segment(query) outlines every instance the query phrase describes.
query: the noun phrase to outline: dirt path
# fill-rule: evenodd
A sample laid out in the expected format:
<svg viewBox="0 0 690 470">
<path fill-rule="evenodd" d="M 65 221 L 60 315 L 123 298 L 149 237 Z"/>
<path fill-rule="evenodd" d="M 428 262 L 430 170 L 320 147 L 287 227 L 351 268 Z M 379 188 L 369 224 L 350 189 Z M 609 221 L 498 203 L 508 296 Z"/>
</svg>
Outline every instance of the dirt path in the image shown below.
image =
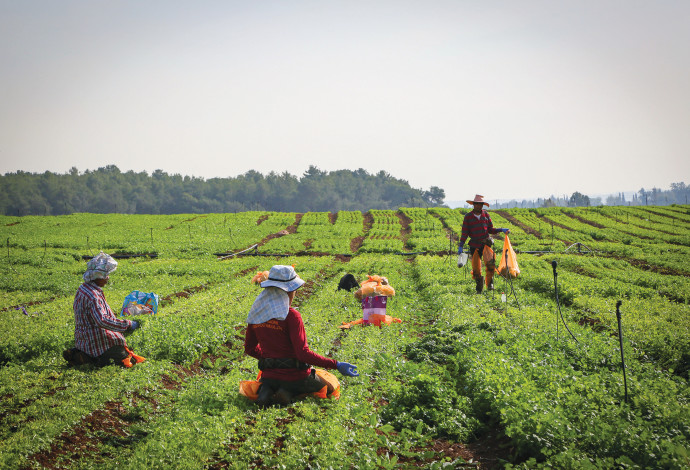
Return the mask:
<svg viewBox="0 0 690 470">
<path fill-rule="evenodd" d="M 400 231 L 400 237 L 403 242 L 403 247 L 404 251 L 412 251 L 407 242 L 409 238 L 412 231 L 410 224 L 413 222 L 412 219 L 402 212 L 403 211 L 397 210 L 396 215 L 399 219 L 402 227 Z"/>
<path fill-rule="evenodd" d="M 362 245 L 372 227 L 374 223 L 374 219 L 370 212 L 363 213 L 363 235 L 353 238 L 350 243 L 350 249 L 352 253 L 356 253 Z"/>
<path fill-rule="evenodd" d="M 493 212 L 495 212 L 499 215 L 520 228 L 527 233 L 533 235 L 540 240 L 544 238 L 540 232 L 525 224 L 521 222 L 513 216 L 502 210 L 497 210 Z"/>
</svg>

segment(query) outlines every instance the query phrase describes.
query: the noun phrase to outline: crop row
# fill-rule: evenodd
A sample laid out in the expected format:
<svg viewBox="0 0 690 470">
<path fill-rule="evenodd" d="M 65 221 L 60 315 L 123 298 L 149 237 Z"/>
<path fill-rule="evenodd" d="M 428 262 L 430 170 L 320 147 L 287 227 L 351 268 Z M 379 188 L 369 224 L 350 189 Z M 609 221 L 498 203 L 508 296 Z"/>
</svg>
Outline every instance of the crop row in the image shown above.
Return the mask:
<svg viewBox="0 0 690 470">
<path fill-rule="evenodd" d="M 577 341 L 571 339 L 561 323 L 558 339 L 554 302 L 538 286 L 542 283 L 533 279 L 516 287 L 520 308 L 510 296 L 508 303 L 501 303 L 499 296 L 476 296 L 470 300 L 472 286 L 468 283 L 458 283 L 453 266 L 433 258 L 418 259 L 420 282 L 439 315 L 435 327 L 419 345 L 408 352 L 417 360 L 430 360 L 443 363 L 472 401 L 476 416 L 482 423 L 496 423 L 504 428 L 525 468 L 537 467 L 580 468 L 591 466 L 602 468 L 681 468 L 688 465 L 687 441 L 690 436 L 687 380 L 669 375 L 644 358 L 632 342 L 625 341 L 630 402 L 624 402 L 624 386 L 617 338 L 572 321 L 574 314 L 566 307 L 566 320 Z M 606 315 L 611 316 L 616 297 L 608 297 Z M 626 326 L 629 314 L 643 314 L 628 308 L 624 301 Z"/>
</svg>

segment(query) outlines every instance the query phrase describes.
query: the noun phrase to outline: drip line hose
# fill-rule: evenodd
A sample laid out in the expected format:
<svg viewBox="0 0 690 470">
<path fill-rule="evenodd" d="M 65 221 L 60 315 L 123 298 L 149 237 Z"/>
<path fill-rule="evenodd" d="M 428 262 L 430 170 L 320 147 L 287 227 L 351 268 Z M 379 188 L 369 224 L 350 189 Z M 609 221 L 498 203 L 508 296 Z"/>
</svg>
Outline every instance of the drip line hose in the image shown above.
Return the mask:
<svg viewBox="0 0 690 470">
<path fill-rule="evenodd" d="M 513 280 L 510 274 L 510 266 L 507 251 L 504 250 L 504 255 L 506 260 L 505 275 L 501 275 L 499 271 L 499 275 L 504 278 L 505 282 L 510 285 L 510 291 L 515 299 L 517 306 L 520 311 L 520 306 L 513 284 Z M 507 302 L 507 296 L 506 298 L 506 304 Z"/>
<path fill-rule="evenodd" d="M 628 401 L 628 394 L 627 385 L 626 368 L 624 359 L 623 344 L 623 340 L 621 322 L 621 317 L 620 308 L 622 301 L 618 299 L 616 306 L 616 313 L 618 325 L 618 329 L 621 355 L 623 376 L 624 380 L 624 387 L 625 393 L 624 397 L 626 404 Z"/>
<path fill-rule="evenodd" d="M 558 294 L 557 279 L 557 262 L 554 260 L 552 263 L 554 278 L 554 283 L 555 293 L 557 305 L 557 340 L 558 338 L 558 316 L 559 314 L 561 319 L 566 329 L 571 336 L 575 341 L 575 342 L 579 344 L 579 342 L 571 331 L 568 327 L 564 319 L 561 311 L 559 298 Z"/>
</svg>

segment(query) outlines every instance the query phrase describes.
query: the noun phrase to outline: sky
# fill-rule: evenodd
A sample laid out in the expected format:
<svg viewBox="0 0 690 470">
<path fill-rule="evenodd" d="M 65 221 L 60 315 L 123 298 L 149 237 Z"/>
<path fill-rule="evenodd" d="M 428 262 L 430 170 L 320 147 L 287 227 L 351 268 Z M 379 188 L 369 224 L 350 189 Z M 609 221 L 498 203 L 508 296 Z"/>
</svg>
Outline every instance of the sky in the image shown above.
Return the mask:
<svg viewBox="0 0 690 470">
<path fill-rule="evenodd" d="M 384 171 L 418 189 L 444 188 L 447 201 L 471 199 L 478 193 L 493 201 L 570 195 L 577 190 L 587 196 L 668 187 L 672 182 L 690 182 L 690 2 L 686 0 L 483 1 L 469 0 L 232 1 L 126 0 L 0 0 L 0 174 L 17 171 L 66 173 L 74 166 L 81 172 L 115 164 L 123 171 L 162 171 L 205 178 L 234 177 L 251 170 L 302 175 L 311 164 L 325 171 L 364 169 L 371 173 Z"/>
</svg>

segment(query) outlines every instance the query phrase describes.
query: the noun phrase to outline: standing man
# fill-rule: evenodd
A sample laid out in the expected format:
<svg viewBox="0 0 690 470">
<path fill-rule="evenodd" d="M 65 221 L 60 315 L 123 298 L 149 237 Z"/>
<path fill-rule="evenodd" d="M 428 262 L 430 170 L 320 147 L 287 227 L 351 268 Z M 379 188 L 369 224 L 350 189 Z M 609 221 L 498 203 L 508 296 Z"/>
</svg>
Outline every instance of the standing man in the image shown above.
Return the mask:
<svg viewBox="0 0 690 470">
<path fill-rule="evenodd" d="M 481 274 L 481 261 L 486 249 L 485 267 L 486 273 L 486 285 L 488 289 L 493 290 L 493 277 L 495 269 L 495 256 L 492 249 L 490 248 L 493 243 L 489 235 L 501 232 L 508 234 L 510 229 L 502 228 L 494 228 L 490 217 L 487 211 L 483 209 L 483 205 L 490 206 L 484 200 L 483 195 L 476 195 L 474 200 L 466 200 L 467 203 L 473 205 L 473 210 L 465 215 L 463 222 L 461 237 L 459 243 L 458 254 L 463 253 L 463 247 L 467 238 L 470 237 L 469 247 L 469 252 L 472 262 L 472 276 L 476 283 L 476 291 L 479 295 L 483 291 L 484 279 Z"/>
</svg>

